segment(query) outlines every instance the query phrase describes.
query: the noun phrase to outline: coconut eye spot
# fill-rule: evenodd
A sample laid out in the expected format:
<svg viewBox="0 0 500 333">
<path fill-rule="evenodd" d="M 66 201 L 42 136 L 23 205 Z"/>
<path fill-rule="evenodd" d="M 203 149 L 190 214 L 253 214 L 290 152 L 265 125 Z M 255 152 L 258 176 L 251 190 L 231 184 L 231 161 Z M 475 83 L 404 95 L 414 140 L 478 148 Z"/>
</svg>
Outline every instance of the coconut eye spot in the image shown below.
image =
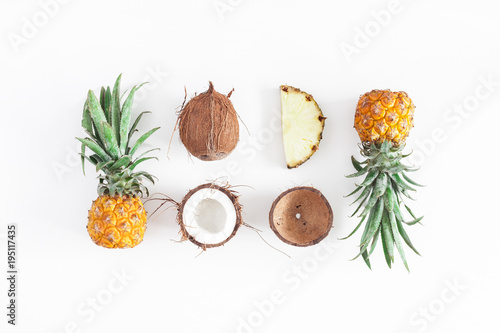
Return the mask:
<svg viewBox="0 0 500 333">
<path fill-rule="evenodd" d="M 228 155 L 224 152 L 220 152 L 216 153 L 216 155 L 218 159 L 222 159 L 226 157 Z"/>
<path fill-rule="evenodd" d="M 296 246 L 310 246 L 318 243 L 327 236 L 333 224 L 333 212 L 328 202 L 321 192 L 311 187 L 295 187 L 284 192 L 274 201 L 269 215 L 271 228 L 281 240 L 288 244 Z"/>
<path fill-rule="evenodd" d="M 220 232 L 224 229 L 226 222 L 227 218 L 226 211 L 222 204 L 218 201 L 213 199 L 202 199 L 197 205 L 194 212 L 196 221 L 198 226 L 208 232 L 215 234 Z"/>
</svg>

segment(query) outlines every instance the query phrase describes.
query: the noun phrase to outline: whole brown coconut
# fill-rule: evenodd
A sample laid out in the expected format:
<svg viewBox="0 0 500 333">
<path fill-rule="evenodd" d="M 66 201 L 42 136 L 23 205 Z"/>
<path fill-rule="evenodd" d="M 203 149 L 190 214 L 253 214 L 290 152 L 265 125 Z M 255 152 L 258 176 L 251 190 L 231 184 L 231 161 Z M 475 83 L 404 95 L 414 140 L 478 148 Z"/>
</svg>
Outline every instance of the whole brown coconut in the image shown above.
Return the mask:
<svg viewBox="0 0 500 333">
<path fill-rule="evenodd" d="M 189 152 L 200 160 L 211 161 L 223 159 L 229 155 L 235 148 L 239 140 L 239 129 L 238 116 L 229 98 L 231 97 L 232 91 L 226 96 L 215 91 L 212 82 L 209 82 L 209 87 L 207 91 L 192 98 L 182 109 L 179 114 L 179 129 L 181 141 Z"/>
<path fill-rule="evenodd" d="M 291 245 L 304 247 L 317 244 L 327 236 L 333 224 L 333 211 L 326 198 L 317 189 L 310 187 L 295 187 L 284 192 L 279 195 L 272 205 L 269 216 L 270 227 L 281 240 L 286 243 Z"/>
</svg>

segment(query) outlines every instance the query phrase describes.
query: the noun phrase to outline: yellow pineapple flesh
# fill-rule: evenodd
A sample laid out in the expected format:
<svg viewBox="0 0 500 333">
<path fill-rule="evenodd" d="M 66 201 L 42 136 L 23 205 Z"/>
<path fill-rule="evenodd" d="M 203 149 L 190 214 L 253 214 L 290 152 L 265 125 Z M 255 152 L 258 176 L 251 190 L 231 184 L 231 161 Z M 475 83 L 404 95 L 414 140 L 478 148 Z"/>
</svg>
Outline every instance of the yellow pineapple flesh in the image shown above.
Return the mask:
<svg viewBox="0 0 500 333">
<path fill-rule="evenodd" d="M 321 110 L 312 95 L 290 86 L 283 85 L 280 87 L 281 93 L 281 101 L 282 123 L 283 140 L 287 165 L 289 169 L 297 167 L 306 162 L 318 149 L 325 123 L 325 118 Z"/>
<path fill-rule="evenodd" d="M 361 96 L 358 102 L 355 115 L 355 128 L 359 135 L 362 142 L 369 142 L 377 144 L 381 144 L 384 140 L 391 142 L 393 146 L 398 146 L 405 141 L 413 125 L 414 111 L 415 107 L 412 101 L 405 92 L 393 92 L 389 90 L 373 90 Z"/>
<path fill-rule="evenodd" d="M 142 242 L 146 228 L 147 216 L 140 197 L 122 196 L 118 196 L 101 195 L 93 203 L 89 212 L 87 229 L 90 236 L 95 244 L 108 248 L 130 248 L 135 246 Z"/>
</svg>

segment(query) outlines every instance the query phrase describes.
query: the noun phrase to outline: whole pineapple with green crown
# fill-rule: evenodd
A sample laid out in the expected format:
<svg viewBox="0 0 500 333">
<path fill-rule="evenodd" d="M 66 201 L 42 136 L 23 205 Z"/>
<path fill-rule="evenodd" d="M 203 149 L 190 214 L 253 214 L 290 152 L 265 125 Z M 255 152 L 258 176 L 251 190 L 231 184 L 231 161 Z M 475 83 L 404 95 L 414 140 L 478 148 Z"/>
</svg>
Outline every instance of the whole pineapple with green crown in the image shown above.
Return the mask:
<svg viewBox="0 0 500 333">
<path fill-rule="evenodd" d="M 133 143 L 132 136 L 137 130 L 137 126 L 143 115 L 150 112 L 142 112 L 135 120 L 131 127 L 131 109 L 135 93 L 143 84 L 133 87 L 121 106 L 120 84 L 121 80 L 121 75 L 117 78 L 112 93 L 110 87 L 101 88 L 99 101 L 91 89 L 84 106 L 82 125 L 88 137 L 84 138 L 77 138 L 82 144 L 81 148 L 82 168 L 84 172 L 85 159 L 95 166 L 99 174 L 98 197 L 93 203 L 89 212 L 87 230 L 95 244 L 108 248 L 130 248 L 139 244 L 143 239 L 146 227 L 147 218 L 141 198 L 149 195 L 147 187 L 143 183 L 144 179 L 154 183 L 154 176 L 144 171 L 135 171 L 136 167 L 144 161 L 155 158 L 147 155 L 158 148 L 148 150 L 135 158 L 134 155 L 138 149 L 159 127 L 153 129 L 140 136 L 138 140 Z M 86 154 L 87 147 L 92 154 Z"/>
<path fill-rule="evenodd" d="M 357 172 L 346 177 L 356 177 L 366 175 L 364 179 L 348 197 L 362 191 L 353 203 L 359 203 L 357 208 L 351 217 L 355 215 L 361 210 L 359 223 L 353 231 L 345 239 L 353 235 L 360 227 L 366 221 L 360 244 L 360 252 L 355 258 L 362 256 L 366 264 L 371 268 L 369 257 L 375 248 L 380 237 L 384 254 L 388 267 L 394 262 L 394 247 L 398 250 L 405 266 L 409 271 L 403 248 L 401 238 L 415 253 L 419 254 L 410 240 L 405 230 L 404 225 L 410 226 L 420 222 L 423 217 L 417 218 L 403 200 L 405 197 L 413 200 L 408 191 L 415 191 L 414 186 L 421 186 L 408 177 L 407 172 L 416 171 L 400 162 L 406 155 L 402 153 L 406 140 L 413 125 L 414 104 L 405 92 L 393 92 L 389 90 L 374 90 L 361 96 L 356 109 L 354 126 L 361 139 L 361 154 L 366 158 L 363 162 L 359 162 L 352 156 L 352 163 Z M 412 217 L 412 221 L 404 221 L 402 211 L 403 205 Z"/>
</svg>

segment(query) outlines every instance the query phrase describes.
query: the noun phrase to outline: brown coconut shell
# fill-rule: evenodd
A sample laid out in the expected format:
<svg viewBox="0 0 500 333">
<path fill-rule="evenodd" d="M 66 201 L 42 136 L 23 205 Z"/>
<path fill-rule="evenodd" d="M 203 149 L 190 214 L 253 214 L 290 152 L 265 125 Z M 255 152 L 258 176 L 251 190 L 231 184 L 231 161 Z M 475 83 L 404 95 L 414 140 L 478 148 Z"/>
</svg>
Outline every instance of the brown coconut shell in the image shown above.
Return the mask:
<svg viewBox="0 0 500 333">
<path fill-rule="evenodd" d="M 211 161 L 223 159 L 229 155 L 235 148 L 239 140 L 239 129 L 238 116 L 229 98 L 232 93 L 232 91 L 226 96 L 215 91 L 212 82 L 209 82 L 209 87 L 207 91 L 192 98 L 181 110 L 179 114 L 179 130 L 181 141 L 189 152 L 200 160 Z"/>
<path fill-rule="evenodd" d="M 177 221 L 181 228 L 182 240 L 188 240 L 190 241 L 204 250 L 208 248 L 218 247 L 223 245 L 229 241 L 235 235 L 239 228 L 243 223 L 241 215 L 241 210 L 242 208 L 238 200 L 239 196 L 237 192 L 231 189 L 229 185 L 227 186 L 222 186 L 211 183 L 207 183 L 199 186 L 189 191 L 178 206 Z M 185 205 L 189 198 L 195 193 L 204 188 L 209 188 L 214 189 L 220 191 L 229 197 L 235 209 L 236 215 L 237 220 L 234 228 L 230 236 L 223 241 L 219 243 L 215 244 L 204 244 L 198 241 L 193 237 L 189 234 L 188 229 L 185 225 L 183 221 L 183 213 Z"/>
<path fill-rule="evenodd" d="M 327 200 L 319 190 L 311 187 L 294 187 L 280 194 L 273 203 L 269 215 L 269 219 L 270 227 L 281 240 L 286 243 L 291 245 L 304 247 L 314 245 L 318 243 L 328 235 L 333 225 L 333 212 L 331 207 Z"/>
</svg>

